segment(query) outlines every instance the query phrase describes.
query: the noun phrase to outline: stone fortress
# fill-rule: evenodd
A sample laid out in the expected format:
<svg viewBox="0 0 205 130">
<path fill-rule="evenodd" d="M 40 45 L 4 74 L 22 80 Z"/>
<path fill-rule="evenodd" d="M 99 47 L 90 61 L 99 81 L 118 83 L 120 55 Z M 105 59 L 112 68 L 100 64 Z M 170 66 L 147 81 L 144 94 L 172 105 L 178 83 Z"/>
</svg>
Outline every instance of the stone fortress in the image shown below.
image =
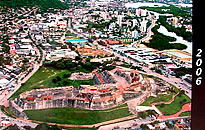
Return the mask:
<svg viewBox="0 0 205 130">
<path fill-rule="evenodd" d="M 13 112 L 18 115 L 22 115 L 23 110 L 44 109 L 51 108 L 66 107 L 70 107 L 86 109 L 93 110 L 101 110 L 111 108 L 122 104 L 133 99 L 137 99 L 143 97 L 143 101 L 142 98 L 139 103 L 142 103 L 151 93 L 152 88 L 149 79 L 145 78 L 135 70 L 118 66 L 114 69 L 109 71 L 107 70 L 100 72 L 93 72 L 93 80 L 96 85 L 82 85 L 78 87 L 69 86 L 63 87 L 50 88 L 42 89 L 35 89 L 22 93 L 15 99 L 9 101 L 10 109 Z M 22 118 L 25 118 L 24 113 Z M 82 72 L 80 75 L 83 76 Z"/>
</svg>

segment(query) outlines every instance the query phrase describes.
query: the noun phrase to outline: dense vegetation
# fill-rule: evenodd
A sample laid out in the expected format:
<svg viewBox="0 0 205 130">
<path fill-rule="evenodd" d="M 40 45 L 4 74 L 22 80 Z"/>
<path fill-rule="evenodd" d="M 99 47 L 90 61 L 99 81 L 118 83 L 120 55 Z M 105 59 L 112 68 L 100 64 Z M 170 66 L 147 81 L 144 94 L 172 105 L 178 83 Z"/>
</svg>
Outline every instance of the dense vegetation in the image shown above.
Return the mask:
<svg viewBox="0 0 205 130">
<path fill-rule="evenodd" d="M 183 75 L 188 74 L 192 75 L 192 69 L 190 68 L 181 67 L 174 70 L 174 71 L 176 75 L 176 77 L 185 76 Z"/>
<path fill-rule="evenodd" d="M 181 91 L 175 98 L 175 99 L 172 103 L 168 104 L 164 104 L 156 105 L 157 108 L 165 115 L 170 115 L 175 114 L 181 110 L 183 105 L 184 105 L 191 102 L 190 98 L 185 95 L 183 91 Z"/>
<path fill-rule="evenodd" d="M 140 7 L 140 8 L 149 10 L 157 12 L 162 14 L 166 13 L 173 14 L 175 16 L 180 16 L 184 17 L 190 15 L 185 11 L 186 9 L 179 8 L 173 5 L 171 5 L 169 6 L 155 7 L 150 7 L 144 6 L 146 7 Z M 164 9 L 166 10 L 163 10 Z"/>
<path fill-rule="evenodd" d="M 102 64 L 98 63 L 100 62 L 88 62 L 84 63 L 80 61 L 83 60 L 79 58 L 81 57 L 77 56 L 76 59 L 79 62 L 72 62 L 72 60 L 64 60 L 54 61 L 50 63 L 46 63 L 45 66 L 48 67 L 53 67 L 57 69 L 64 70 L 62 69 L 66 69 L 72 72 L 87 72 L 87 73 L 91 72 Z M 77 71 L 78 70 L 80 71 Z"/>
<path fill-rule="evenodd" d="M 186 40 L 190 42 L 192 41 L 192 33 L 190 32 L 186 32 L 186 29 L 183 25 L 180 29 L 180 27 L 175 28 L 174 26 L 170 25 L 166 22 L 166 18 L 168 17 L 165 16 L 160 16 L 159 18 L 159 22 L 170 32 L 174 32 L 177 34 L 175 35 L 182 36 L 184 40 Z"/>
<path fill-rule="evenodd" d="M 168 36 L 167 36 L 163 34 L 158 32 L 157 30 L 159 27 L 159 25 L 157 25 L 151 30 L 153 31 L 155 35 L 153 37 L 151 41 L 150 39 L 150 43 L 143 43 L 147 46 L 155 49 L 161 50 L 168 49 L 177 49 L 182 50 L 187 48 L 187 46 L 180 43 L 171 43 L 171 44 L 168 42 L 172 42 L 176 40 L 175 38 Z"/>
<path fill-rule="evenodd" d="M 0 4 L 1 6 L 5 6 L 13 8 L 25 6 L 30 7 L 37 6 L 41 8 L 43 10 L 47 10 L 49 8 L 64 9 L 68 8 L 67 7 L 67 5 L 63 3 L 58 0 L 0 0 Z"/>
</svg>

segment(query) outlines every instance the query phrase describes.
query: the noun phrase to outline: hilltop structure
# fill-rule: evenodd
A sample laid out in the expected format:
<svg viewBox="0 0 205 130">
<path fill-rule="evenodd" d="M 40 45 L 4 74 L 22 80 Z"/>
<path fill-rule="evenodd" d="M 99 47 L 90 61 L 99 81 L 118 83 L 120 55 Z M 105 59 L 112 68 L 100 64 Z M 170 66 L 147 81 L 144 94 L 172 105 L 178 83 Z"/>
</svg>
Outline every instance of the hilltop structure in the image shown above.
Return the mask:
<svg viewBox="0 0 205 130">
<path fill-rule="evenodd" d="M 94 72 L 93 78 L 95 85 L 89 86 L 91 85 L 82 85 L 76 88 L 72 86 L 54 88 L 40 89 L 31 90 L 23 93 L 19 95 L 20 96 L 13 101 L 10 101 L 10 108 L 15 112 L 17 107 L 22 110 L 45 109 L 50 108 L 67 107 L 84 108 L 82 109 L 98 110 L 107 109 L 124 103 L 129 100 L 139 98 L 137 97 L 142 97 L 146 98 L 151 90 L 151 87 L 148 79 L 145 78 L 135 70 L 130 69 L 122 67 L 116 67 L 115 69 L 108 71 L 107 70 L 100 72 Z M 146 97 L 145 95 L 146 92 Z"/>
</svg>

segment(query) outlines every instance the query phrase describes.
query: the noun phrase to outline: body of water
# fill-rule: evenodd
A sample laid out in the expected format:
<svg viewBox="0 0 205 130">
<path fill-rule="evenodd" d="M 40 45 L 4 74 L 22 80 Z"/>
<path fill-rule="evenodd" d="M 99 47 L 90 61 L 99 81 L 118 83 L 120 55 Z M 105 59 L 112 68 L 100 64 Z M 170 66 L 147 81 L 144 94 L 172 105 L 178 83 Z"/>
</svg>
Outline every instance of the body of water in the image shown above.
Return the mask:
<svg viewBox="0 0 205 130">
<path fill-rule="evenodd" d="M 143 6 L 154 7 L 168 6 L 170 6 L 168 4 L 158 3 L 143 3 L 137 2 L 139 3 L 127 3 L 126 2 L 125 7 L 130 8 L 128 7 L 134 8 L 138 8 Z"/>
<path fill-rule="evenodd" d="M 188 53 L 192 54 L 192 42 L 189 42 L 185 40 L 180 36 L 177 36 L 176 33 L 172 32 L 169 32 L 164 26 L 160 25 L 160 29 L 159 27 L 158 32 L 159 32 L 167 36 L 173 37 L 176 38 L 176 41 L 172 42 L 169 43 L 180 43 L 186 45 L 187 47 L 184 51 L 188 52 Z"/>
<path fill-rule="evenodd" d="M 130 8 L 128 7 L 134 8 L 138 8 L 143 6 L 154 7 L 169 6 L 169 4 L 159 3 L 143 3 L 140 2 L 136 3 L 127 3 L 126 2 L 125 7 Z M 172 4 L 176 6 L 188 7 L 192 7 L 192 4 Z"/>
<path fill-rule="evenodd" d="M 70 40 L 66 40 L 66 42 L 72 42 L 70 43 L 75 42 L 87 42 L 89 40 L 85 39 L 72 39 Z"/>
</svg>

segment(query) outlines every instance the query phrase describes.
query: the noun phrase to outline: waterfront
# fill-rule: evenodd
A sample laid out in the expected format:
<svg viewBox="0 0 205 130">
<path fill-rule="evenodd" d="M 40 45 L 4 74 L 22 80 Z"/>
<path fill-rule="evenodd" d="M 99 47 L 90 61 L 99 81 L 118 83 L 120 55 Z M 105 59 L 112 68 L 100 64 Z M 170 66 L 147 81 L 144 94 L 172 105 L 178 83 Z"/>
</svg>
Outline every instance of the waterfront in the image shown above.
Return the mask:
<svg viewBox="0 0 205 130">
<path fill-rule="evenodd" d="M 186 45 L 187 47 L 184 51 L 188 52 L 188 53 L 192 54 L 192 43 L 185 40 L 181 37 L 176 35 L 176 33 L 172 32 L 168 32 L 168 31 L 164 26 L 160 25 L 160 29 L 159 27 L 158 32 L 162 33 L 167 36 L 170 36 L 176 38 L 176 41 L 172 42 L 169 43 L 180 43 Z"/>
<path fill-rule="evenodd" d="M 138 2 L 140 3 L 127 3 L 126 2 L 125 7 L 129 8 L 130 7 L 134 8 L 138 8 L 143 6 L 154 7 L 169 6 L 168 4 L 156 3 L 142 3 Z"/>
</svg>

